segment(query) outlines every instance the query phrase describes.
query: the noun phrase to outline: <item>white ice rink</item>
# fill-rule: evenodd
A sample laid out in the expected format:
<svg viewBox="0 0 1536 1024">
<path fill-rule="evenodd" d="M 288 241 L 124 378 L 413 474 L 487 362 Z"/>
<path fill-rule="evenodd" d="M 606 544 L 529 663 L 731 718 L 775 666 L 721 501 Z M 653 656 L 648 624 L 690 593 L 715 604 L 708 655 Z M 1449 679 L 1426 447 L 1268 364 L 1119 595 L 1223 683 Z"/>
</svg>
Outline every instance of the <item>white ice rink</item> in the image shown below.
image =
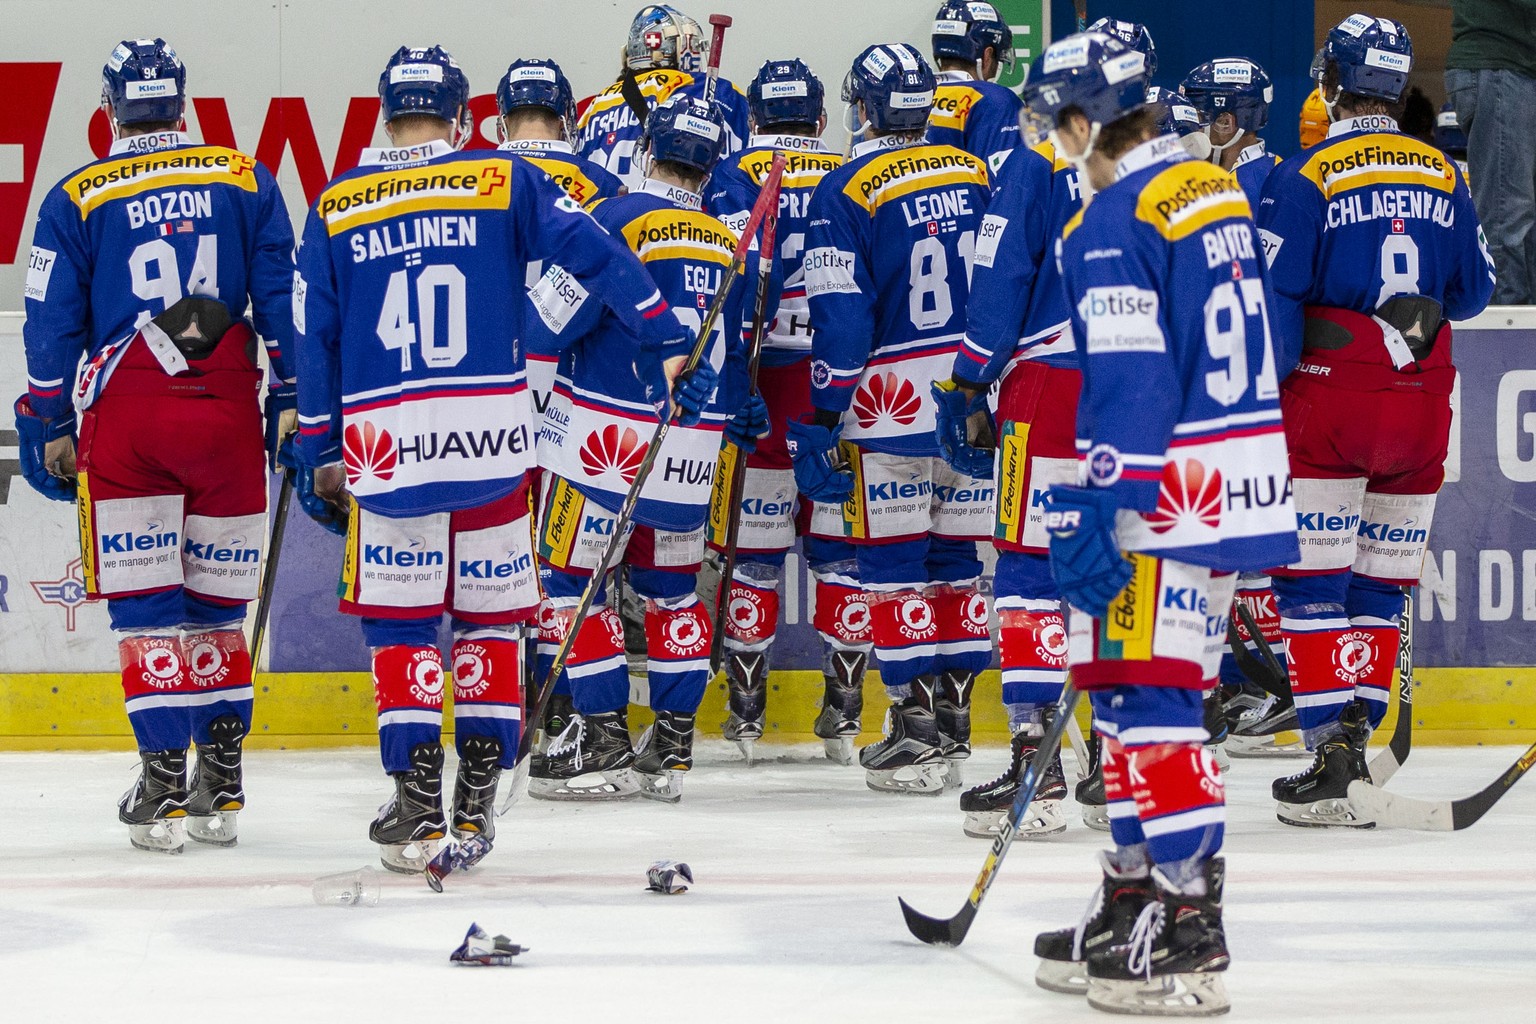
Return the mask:
<svg viewBox="0 0 1536 1024">
<path fill-rule="evenodd" d="M 486 863 L 436 896 L 417 878 L 387 876 L 376 908 L 316 907 L 309 891 L 315 876 L 377 862 L 365 826 L 388 789 L 372 750 L 250 754 L 240 846 L 232 851 L 190 845 L 178 858 L 132 851 L 113 806 L 137 765 L 129 754 L 0 754 L 0 819 L 11 824 L 10 866 L 0 878 L 0 1021 L 290 1021 L 691 1022 L 1059 1022 L 1109 1019 L 1078 1001 L 1034 986 L 1033 934 L 1077 921 L 1096 880 L 1091 853 L 1107 839 L 1079 824 L 1053 841 L 1016 844 L 963 948 L 929 949 L 907 936 L 896 903 L 899 894 L 930 914 L 958 910 L 985 855 L 985 843 L 963 836 L 955 798 L 885 797 L 865 790 L 859 769 L 834 767 L 810 747 L 769 747 L 772 760 L 748 772 L 718 740 L 704 743 L 679 807 L 641 801 L 578 807 L 522 800 L 500 824 L 500 842 Z M 1305 761 L 1238 761 L 1229 775 L 1227 931 L 1235 963 L 1227 976 L 1235 1021 L 1473 1021 L 1477 1024 L 1536 1020 L 1536 782 L 1526 781 L 1469 832 L 1303 832 L 1276 823 L 1268 796 L 1270 778 Z M 1520 753 L 1516 748 L 1416 749 L 1392 787 L 1417 796 L 1460 796 L 1480 788 Z M 446 959 L 472 921 L 532 948 L 513 968 L 460 968 Z M 643 892 L 645 867 L 659 857 L 688 861 L 698 882 L 688 894 L 669 898 Z M 992 776 L 1005 752 L 979 750 L 968 777 Z"/>
</svg>

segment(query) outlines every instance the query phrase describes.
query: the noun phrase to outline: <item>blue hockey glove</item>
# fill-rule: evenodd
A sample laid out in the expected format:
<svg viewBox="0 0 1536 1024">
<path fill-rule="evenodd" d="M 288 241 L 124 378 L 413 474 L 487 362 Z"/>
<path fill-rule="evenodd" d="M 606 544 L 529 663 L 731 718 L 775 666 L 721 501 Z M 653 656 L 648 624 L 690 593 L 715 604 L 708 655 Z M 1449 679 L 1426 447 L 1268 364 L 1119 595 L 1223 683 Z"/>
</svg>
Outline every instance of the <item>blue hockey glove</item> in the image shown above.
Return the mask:
<svg viewBox="0 0 1536 1024">
<path fill-rule="evenodd" d="M 1072 605 L 1101 619 L 1115 598 L 1133 577 L 1135 567 L 1120 553 L 1115 534 L 1115 517 L 1120 505 L 1110 491 L 1067 485 L 1053 485 L 1050 490 L 1045 513 L 1045 526 L 1050 535 L 1049 556 L 1052 572 L 1063 595 Z"/>
<path fill-rule="evenodd" d="M 739 410 L 726 421 L 725 434 L 728 440 L 742 451 L 748 454 L 755 452 L 758 441 L 768 436 L 771 432 L 768 408 L 760 394 L 753 391 Z"/>
<path fill-rule="evenodd" d="M 14 403 L 19 445 L 19 458 L 22 475 L 32 487 L 45 497 L 59 501 L 74 502 L 76 495 L 76 484 L 73 474 L 74 455 L 73 446 L 76 424 L 73 408 L 66 417 L 46 421 L 34 412 L 28 395 L 23 394 Z M 48 447 L 60 448 L 64 446 L 51 443 L 69 439 L 66 453 L 49 453 Z M 57 472 L 50 469 L 48 462 L 51 454 L 58 465 Z"/>
<path fill-rule="evenodd" d="M 291 383 L 280 383 L 269 387 L 264 408 L 266 439 L 266 449 L 271 470 L 276 473 L 280 465 L 279 455 L 284 439 L 296 429 L 296 408 L 297 398 L 296 385 Z"/>
<path fill-rule="evenodd" d="M 813 500 L 833 504 L 844 503 L 852 493 L 854 483 L 853 474 L 847 469 L 838 446 L 842 427 L 841 423 L 831 428 L 791 419 L 787 425 L 786 444 L 792 458 L 794 475 L 798 489 Z"/>
<path fill-rule="evenodd" d="M 709 406 L 715 394 L 719 381 L 719 375 L 709 363 L 701 362 L 692 372 L 679 375 L 674 385 L 672 398 L 676 408 L 677 423 L 682 426 L 696 426 L 700 421 L 703 413 Z"/>
<path fill-rule="evenodd" d="M 308 516 L 329 532 L 343 537 L 347 536 L 350 506 L 350 499 L 337 481 L 346 479 L 340 462 L 315 468 L 299 463 L 295 472 L 295 488 L 301 507 Z"/>
<path fill-rule="evenodd" d="M 953 379 L 932 382 L 931 391 L 936 403 L 936 440 L 942 457 L 955 471 L 980 479 L 991 479 L 994 475 L 994 454 L 996 446 L 996 427 L 984 390 L 969 397 Z"/>
</svg>

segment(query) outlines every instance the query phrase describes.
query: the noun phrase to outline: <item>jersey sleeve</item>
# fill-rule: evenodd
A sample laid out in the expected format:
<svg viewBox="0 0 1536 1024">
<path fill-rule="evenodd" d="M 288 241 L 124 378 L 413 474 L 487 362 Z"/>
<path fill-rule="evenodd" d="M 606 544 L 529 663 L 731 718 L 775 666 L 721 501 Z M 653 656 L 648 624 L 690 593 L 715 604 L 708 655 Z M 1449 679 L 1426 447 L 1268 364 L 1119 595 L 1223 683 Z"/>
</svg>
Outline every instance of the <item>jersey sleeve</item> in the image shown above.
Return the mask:
<svg viewBox="0 0 1536 1024">
<path fill-rule="evenodd" d="M 1082 259 L 1091 239 L 1076 237 L 1065 261 L 1070 296 L 1079 300 L 1071 314 L 1084 376 L 1078 414 L 1078 448 L 1089 463 L 1088 485 L 1113 491 L 1121 507 L 1146 511 L 1156 509 L 1166 454 L 1183 404 L 1184 384 L 1178 369 L 1161 270 L 1166 264 L 1166 249 L 1150 227 L 1139 223 L 1125 229 L 1128 214 L 1117 227 L 1113 247 L 1102 235 L 1110 218 L 1098 217 L 1099 253 L 1091 262 Z M 1086 221 L 1076 234 L 1091 230 Z"/>
<path fill-rule="evenodd" d="M 340 459 L 342 430 L 340 341 L 341 325 L 338 294 L 328 233 L 318 213 L 310 211 L 298 255 L 297 270 L 292 279 L 292 306 L 295 365 L 298 380 L 299 448 L 303 462 L 318 467 Z"/>
<path fill-rule="evenodd" d="M 856 208 L 836 187 L 826 180 L 814 192 L 809 206 L 804 259 L 806 288 L 813 331 L 811 398 L 815 408 L 841 414 L 847 410 L 870 354 L 875 322 L 875 285 L 869 264 L 867 238 L 870 222 L 863 210 Z"/>
<path fill-rule="evenodd" d="M 258 180 L 256 228 L 250 257 L 249 288 L 254 325 L 264 344 L 276 378 L 285 382 L 294 381 L 293 355 L 294 232 L 279 186 L 264 166 L 257 164 L 256 171 Z"/>
<path fill-rule="evenodd" d="M 1444 304 L 1444 316 L 1451 320 L 1464 320 L 1483 312 L 1492 296 L 1496 281 L 1496 270 L 1464 177 L 1457 169 L 1455 189 L 1452 200 L 1455 219 L 1456 242 L 1459 252 L 1457 266 L 1448 283 Z"/>
<path fill-rule="evenodd" d="M 76 370 L 89 342 L 91 260 L 83 223 L 65 194 L 57 189 L 47 196 L 40 209 L 29 260 L 24 293 L 26 317 L 23 332 L 30 401 L 35 412 L 45 419 L 61 418 L 69 411 Z"/>
<path fill-rule="evenodd" d="M 721 221 L 734 232 L 738 234 L 744 229 L 759 191 L 749 178 L 734 165 L 720 162 L 706 183 L 703 199 L 703 211 Z"/>
<path fill-rule="evenodd" d="M 1009 155 L 1021 140 L 1019 124 L 1022 101 L 1008 89 L 995 89 L 987 92 L 972 109 L 967 120 L 963 148 L 985 162 L 991 174 L 996 175 Z"/>
<path fill-rule="evenodd" d="M 1042 158 L 1022 150 L 1004 162 L 992 200 L 978 230 L 967 310 L 966 333 L 954 362 L 953 373 L 955 380 L 981 387 L 998 379 L 1019 344 L 1037 276 L 1044 260 L 1051 257 L 1051 165 Z"/>
<path fill-rule="evenodd" d="M 1265 185 L 1255 219 L 1268 270 L 1269 283 L 1273 291 L 1272 323 L 1276 344 L 1277 372 L 1281 380 L 1294 369 L 1301 357 L 1304 325 L 1303 306 L 1312 300 L 1323 224 L 1320 195 L 1310 183 L 1298 175 L 1286 173 L 1283 167 L 1271 173 Z"/>
<path fill-rule="evenodd" d="M 584 288 L 599 297 L 644 345 L 660 348 L 684 334 L 680 322 L 639 260 L 622 242 L 608 234 L 586 211 L 540 171 L 524 160 L 513 159 L 512 208 L 514 245 L 522 250 L 514 254 L 521 265 L 536 260 L 557 261 Z"/>
</svg>

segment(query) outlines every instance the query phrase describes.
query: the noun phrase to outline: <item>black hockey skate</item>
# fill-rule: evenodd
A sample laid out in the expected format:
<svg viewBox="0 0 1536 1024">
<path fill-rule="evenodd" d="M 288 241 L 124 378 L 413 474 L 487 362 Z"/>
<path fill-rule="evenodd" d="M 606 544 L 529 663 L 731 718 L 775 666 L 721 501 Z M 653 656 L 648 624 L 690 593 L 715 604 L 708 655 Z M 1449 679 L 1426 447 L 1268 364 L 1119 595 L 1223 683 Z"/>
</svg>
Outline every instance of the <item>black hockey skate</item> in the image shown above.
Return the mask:
<svg viewBox="0 0 1536 1024">
<path fill-rule="evenodd" d="M 478 835 L 489 843 L 495 838 L 495 801 L 497 786 L 503 771 L 500 762 L 503 755 L 503 745 L 497 738 L 485 736 L 467 736 L 462 741 L 453 797 L 450 828 L 454 839 L 461 842 Z"/>
<path fill-rule="evenodd" d="M 682 776 L 694 766 L 692 751 L 695 715 L 669 711 L 657 711 L 654 723 L 642 736 L 636 748 L 634 768 L 641 795 L 648 798 L 673 803 L 680 801 Z"/>
<path fill-rule="evenodd" d="M 739 651 L 726 648 L 724 669 L 727 685 L 729 717 L 721 726 L 724 738 L 735 743 L 745 758 L 749 768 L 754 764 L 754 746 L 764 733 L 768 678 L 767 651 Z"/>
<path fill-rule="evenodd" d="M 1204 745 L 1221 771 L 1227 770 L 1230 766 L 1230 761 L 1225 750 L 1225 744 L 1228 738 L 1228 726 L 1219 685 L 1206 693 L 1203 698 L 1203 725 L 1208 735 Z"/>
<path fill-rule="evenodd" d="M 1204 890 L 1200 896 L 1175 888 L 1160 867 L 1151 871 L 1157 884 L 1157 900 L 1144 906 L 1125 943 L 1089 954 L 1087 1002 L 1098 1009 L 1119 1014 L 1169 1016 L 1215 1016 L 1231 1009 L 1223 978 L 1230 961 L 1222 921 L 1223 858 L 1213 857 L 1202 865 L 1200 876 L 1184 889 Z"/>
<path fill-rule="evenodd" d="M 1076 784 L 1074 794 L 1080 806 L 1083 821 L 1089 828 L 1102 832 L 1108 832 L 1110 828 L 1102 769 L 1102 759 L 1103 739 L 1096 731 L 1089 736 L 1087 743 L 1089 759 L 1086 769 L 1087 775 Z"/>
<path fill-rule="evenodd" d="M 1348 784 L 1355 780 L 1372 782 L 1365 752 L 1370 733 L 1365 705 L 1357 699 L 1344 707 L 1339 723 L 1340 731 L 1318 745 L 1313 764 L 1302 772 L 1274 781 L 1271 794 L 1278 801 L 1277 816 L 1282 823 L 1305 827 L 1330 827 L 1373 828 L 1376 822 L 1357 813 L 1348 800 Z"/>
<path fill-rule="evenodd" d="M 543 718 L 533 742 L 533 752 L 543 754 L 553 738 L 561 734 L 576 715 L 571 694 L 554 693 L 548 698 Z"/>
<path fill-rule="evenodd" d="M 587 715 L 575 714 L 562 732 L 550 740 L 545 752 L 530 758 L 531 766 L 528 790 L 530 796 L 547 800 L 608 800 L 632 796 L 640 790 L 633 773 L 634 759 L 627 725 L 627 708 L 616 711 Z"/>
<path fill-rule="evenodd" d="M 962 764 L 971 754 L 971 700 L 975 682 L 975 674 L 957 671 L 947 671 L 941 675 L 935 702 L 935 716 L 940 738 L 940 748 L 946 763 L 946 785 L 955 789 L 962 785 Z"/>
<path fill-rule="evenodd" d="M 825 685 L 823 705 L 813 727 L 815 735 L 823 739 L 826 756 L 840 765 L 852 765 L 854 761 L 854 741 L 862 730 L 863 682 L 869 656 L 868 651 L 836 648 L 826 645 L 823 666 Z"/>
<path fill-rule="evenodd" d="M 1299 722 L 1294 702 L 1275 696 L 1252 682 L 1244 681 L 1234 695 L 1227 699 L 1224 708 L 1229 727 L 1226 747 L 1230 756 L 1240 758 L 1301 755 L 1307 753 L 1301 740 Z"/>
<path fill-rule="evenodd" d="M 391 774 L 397 790 L 383 806 L 369 828 L 369 838 L 380 846 L 380 861 L 387 870 L 411 874 L 420 873 L 433 856 L 447 829 L 442 806 L 442 777 L 445 753 L 439 742 L 417 744 L 410 752 L 411 769 Z"/>
<path fill-rule="evenodd" d="M 1047 711 L 1044 726 L 1029 726 L 1015 733 L 1011 739 L 1011 763 L 998 778 L 966 791 L 960 796 L 960 808 L 965 814 L 963 829 L 968 836 L 990 840 L 1000 832 L 1018 794 L 1025 769 L 1037 752 L 1039 738 L 1048 727 L 1055 711 Z M 1037 838 L 1062 833 L 1067 828 L 1062 806 L 1067 790 L 1059 748 L 1048 762 L 1027 813 L 1017 831 L 1018 838 Z"/>
<path fill-rule="evenodd" d="M 210 743 L 196 745 L 197 755 L 189 787 L 186 829 L 188 837 L 198 842 L 221 847 L 234 847 L 238 842 L 237 814 L 243 808 L 245 799 L 242 776 L 242 745 L 245 732 L 245 725 L 236 715 L 224 715 L 209 724 Z"/>
<path fill-rule="evenodd" d="M 119 820 L 129 826 L 131 844 L 142 851 L 181 854 L 185 840 L 185 818 L 187 814 L 186 751 L 140 751 L 141 765 L 138 777 L 119 802 Z"/>
<path fill-rule="evenodd" d="M 883 792 L 937 795 L 943 792 L 947 773 L 935 717 L 934 706 L 938 681 L 935 676 L 922 676 L 911 683 L 911 695 L 891 705 L 887 712 L 883 739 L 861 749 L 859 759 L 866 772 L 866 784 L 872 790 Z"/>
<path fill-rule="evenodd" d="M 1087 959 L 1092 954 L 1129 941 L 1134 924 L 1144 908 L 1155 900 L 1156 894 L 1145 862 L 1125 871 L 1115 864 L 1112 853 L 1100 852 L 1099 857 L 1104 877 L 1078 926 L 1039 934 L 1035 942 L 1035 954 L 1041 961 L 1036 973 L 1036 982 L 1040 987 L 1060 993 L 1081 995 L 1088 990 Z"/>
</svg>

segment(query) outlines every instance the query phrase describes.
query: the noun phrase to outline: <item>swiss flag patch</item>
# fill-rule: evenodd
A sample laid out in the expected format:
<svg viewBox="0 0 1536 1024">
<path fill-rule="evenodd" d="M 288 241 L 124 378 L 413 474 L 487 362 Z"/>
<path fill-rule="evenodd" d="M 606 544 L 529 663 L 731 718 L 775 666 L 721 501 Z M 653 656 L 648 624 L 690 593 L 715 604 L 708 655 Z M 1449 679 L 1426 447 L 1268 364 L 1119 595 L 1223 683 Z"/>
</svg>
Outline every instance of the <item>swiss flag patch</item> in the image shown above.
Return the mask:
<svg viewBox="0 0 1536 1024">
<path fill-rule="evenodd" d="M 938 223 L 934 221 L 927 222 L 927 231 L 930 236 L 937 235 L 939 232 L 939 227 Z"/>
<path fill-rule="evenodd" d="M 1399 218 L 1391 220 L 1391 229 L 1394 234 L 1402 234 L 1406 232 L 1406 225 L 1404 219 Z"/>
</svg>

